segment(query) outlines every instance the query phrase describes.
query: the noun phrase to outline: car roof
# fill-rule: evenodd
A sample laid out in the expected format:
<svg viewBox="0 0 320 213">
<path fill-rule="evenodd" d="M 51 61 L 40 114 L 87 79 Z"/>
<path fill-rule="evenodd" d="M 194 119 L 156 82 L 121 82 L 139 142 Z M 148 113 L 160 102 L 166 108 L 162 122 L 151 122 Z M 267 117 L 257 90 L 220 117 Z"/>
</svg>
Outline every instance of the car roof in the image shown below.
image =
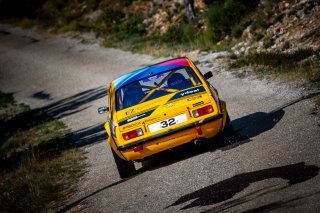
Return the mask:
<svg viewBox="0 0 320 213">
<path fill-rule="evenodd" d="M 123 86 L 127 85 L 135 81 L 142 79 L 151 75 L 154 75 L 167 71 L 181 67 L 190 66 L 188 59 L 188 58 L 184 57 L 182 58 L 177 58 L 169 60 L 156 64 L 145 67 L 132 72 L 124 75 L 118 78 L 113 81 L 115 89 L 116 90 Z"/>
</svg>

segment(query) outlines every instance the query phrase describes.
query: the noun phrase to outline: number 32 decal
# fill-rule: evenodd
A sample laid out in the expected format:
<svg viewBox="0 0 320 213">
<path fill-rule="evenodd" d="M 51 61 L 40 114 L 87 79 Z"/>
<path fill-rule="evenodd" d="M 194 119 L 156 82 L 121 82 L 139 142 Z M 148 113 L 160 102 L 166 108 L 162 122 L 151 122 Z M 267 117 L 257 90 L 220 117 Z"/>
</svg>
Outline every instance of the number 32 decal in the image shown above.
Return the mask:
<svg viewBox="0 0 320 213">
<path fill-rule="evenodd" d="M 170 119 L 162 121 L 161 123 L 160 121 L 161 127 L 162 128 L 167 128 L 165 127 L 171 126 L 176 124 L 175 118 L 170 118 Z"/>
</svg>

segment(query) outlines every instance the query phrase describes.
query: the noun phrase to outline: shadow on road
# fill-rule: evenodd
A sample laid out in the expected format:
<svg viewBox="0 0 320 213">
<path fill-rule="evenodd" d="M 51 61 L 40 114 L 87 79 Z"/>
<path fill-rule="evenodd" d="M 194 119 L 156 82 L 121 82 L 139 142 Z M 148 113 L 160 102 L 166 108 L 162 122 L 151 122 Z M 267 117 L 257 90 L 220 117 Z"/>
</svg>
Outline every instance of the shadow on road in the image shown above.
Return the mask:
<svg viewBox="0 0 320 213">
<path fill-rule="evenodd" d="M 221 149 L 223 151 L 229 150 L 234 148 L 240 145 L 250 142 L 252 138 L 272 129 L 277 123 L 281 120 L 285 113 L 283 109 L 278 110 L 270 112 L 271 113 L 257 112 L 253 113 L 237 119 L 233 120 L 232 123 L 235 130 L 234 135 L 228 135 L 224 137 L 218 137 L 216 141 L 212 141 L 213 144 L 215 144 L 217 149 Z"/>
<path fill-rule="evenodd" d="M 1 133 L 23 130 L 30 128 L 44 122 L 49 121 L 53 119 L 59 119 L 69 115 L 71 115 L 86 109 L 88 108 L 88 104 L 94 101 L 104 97 L 107 95 L 107 89 L 104 87 L 100 87 L 88 90 L 87 90 L 74 95 L 55 102 L 47 106 L 30 110 L 20 114 L 8 120 L 0 121 L 0 135 L 5 135 Z M 50 99 L 50 94 L 45 93 L 41 91 L 34 94 L 33 97 L 37 98 L 46 99 Z M 86 133 L 91 133 L 90 131 Z"/>
<path fill-rule="evenodd" d="M 100 87 L 79 93 L 67 98 L 55 102 L 47 106 L 40 108 L 25 111 L 13 117 L 0 120 L 0 148 L 7 139 L 14 134 L 31 128 L 52 120 L 76 113 L 87 108 L 90 103 L 107 95 L 107 91 L 106 88 Z M 0 155 L 0 169 L 5 170 L 9 168 L 17 167 L 24 158 L 24 156 L 34 155 L 36 157 L 48 157 L 54 154 L 56 154 L 64 150 L 76 147 L 83 146 L 99 142 L 105 140 L 107 136 L 104 130 L 103 124 L 100 124 L 66 134 L 63 136 L 49 140 L 45 143 L 36 144 L 25 149 L 13 153 L 8 157 L 2 158 Z M 50 99 L 50 95 L 41 91 L 33 95 L 35 98 Z"/>
<path fill-rule="evenodd" d="M 17 18 L 27 18 L 25 17 L 31 18 L 35 18 L 37 15 L 38 9 L 48 0 L 30 0 L 26 1 L 16 0 L 3 0 L 1 1 L 0 2 L 0 20 L 2 19 Z"/>
<path fill-rule="evenodd" d="M 251 142 L 252 138 L 272 129 L 282 119 L 285 114 L 284 109 L 299 102 L 316 96 L 320 94 L 320 92 L 316 92 L 296 99 L 276 108 L 268 113 L 262 112 L 257 112 L 232 120 L 232 124 L 235 130 L 233 134 L 225 135 L 219 135 L 211 139 L 204 142 L 200 147 L 196 147 L 191 143 L 186 144 L 170 150 L 170 154 L 166 151 L 150 157 L 146 162 L 143 162 L 143 167 L 138 170 L 141 173 L 147 170 L 152 170 L 175 163 L 194 156 L 204 153 L 209 151 L 214 152 L 217 150 L 227 151 L 235 148 L 241 145 Z"/>
<path fill-rule="evenodd" d="M 261 213 L 273 211 L 279 212 L 284 211 L 288 211 L 295 205 L 297 205 L 293 203 L 313 196 L 314 196 L 320 193 L 320 192 L 316 192 L 314 193 L 306 194 L 302 196 L 297 196 L 293 198 L 290 199 L 284 198 L 280 201 L 270 203 L 262 206 L 256 207 L 253 208 L 245 211 L 242 213 L 257 213 L 257 212 Z M 221 210 L 230 208 L 236 204 L 233 204 L 230 206 L 223 207 L 226 205 L 222 205 L 222 209 L 220 206 L 220 208 Z M 213 209 L 204 212 L 202 213 L 216 212 L 216 208 L 213 208 Z M 243 203 L 244 202 L 240 202 L 239 204 Z"/>
<path fill-rule="evenodd" d="M 98 124 L 91 127 L 86 128 L 76 131 L 72 132 L 72 137 L 75 142 L 76 146 L 80 147 L 85 146 L 91 145 L 95 144 L 99 142 L 106 142 L 107 140 L 107 136 L 106 132 L 104 128 L 104 124 Z"/>
<path fill-rule="evenodd" d="M 51 96 L 50 94 L 43 91 L 41 91 L 36 93 L 35 93 L 31 96 L 34 98 L 44 100 L 52 100 Z"/>
<path fill-rule="evenodd" d="M 222 134 L 208 140 L 204 140 L 203 144 L 195 147 L 193 143 L 189 143 L 153 156 L 143 162 L 143 167 L 138 172 L 143 172 L 147 170 L 152 170 L 175 163 L 182 160 L 210 151 L 214 152 L 219 149 L 219 150 L 226 151 L 237 147 L 246 143 L 251 142 L 251 138 L 256 136 L 273 128 L 281 119 L 285 113 L 282 108 L 277 111 L 274 111 L 270 113 L 257 112 L 252 114 L 247 115 L 243 117 L 233 120 L 232 123 L 235 129 L 233 133 L 226 135 L 227 134 Z"/>
<path fill-rule="evenodd" d="M 87 108 L 89 108 L 84 106 L 84 105 L 104 97 L 107 96 L 107 91 L 106 87 L 100 87 L 88 90 L 76 94 L 67 98 L 60 100 L 49 105 L 45 107 L 38 109 L 39 110 L 46 113 L 51 117 L 60 119 L 66 116 L 74 114 Z"/>
<path fill-rule="evenodd" d="M 285 113 L 283 109 L 295 103 L 314 96 L 307 96 L 309 97 L 300 98 L 282 106 L 268 113 L 260 112 L 253 113 L 234 120 L 232 122 L 236 130 L 234 134 L 215 138 L 196 149 L 193 144 L 189 143 L 172 150 L 169 152 L 163 152 L 150 158 L 149 160 L 145 162 L 143 167 L 139 169 L 137 175 L 116 182 L 93 192 L 81 198 L 66 206 L 57 212 L 64 212 L 69 210 L 89 198 L 104 190 L 122 183 L 128 180 L 136 177 L 148 170 L 153 170 L 168 165 L 172 164 L 185 159 L 211 150 L 212 151 L 219 149 L 223 151 L 231 149 L 251 141 L 251 138 L 271 129 L 281 120 Z M 194 206 L 204 205 L 208 205 L 225 201 L 231 198 L 237 193 L 243 190 L 252 183 L 271 178 L 281 178 L 288 181 L 289 186 L 298 183 L 308 180 L 318 174 L 319 168 L 315 166 L 307 166 L 303 163 L 273 168 L 241 174 L 199 190 L 193 193 L 183 196 L 167 208 L 195 199 L 197 199 L 182 209 L 190 208 Z M 88 128 L 83 129 L 73 133 L 74 138 L 80 146 L 84 145 L 93 144 L 107 138 L 102 123 Z M 237 205 L 242 202 L 248 202 L 242 199 L 237 202 L 230 202 L 229 206 Z M 260 208 L 273 208 L 276 206 L 266 206 Z M 263 193 L 269 193 L 268 188 L 265 188 Z M 231 187 L 231 189 L 226 191 L 225 190 Z M 213 192 L 214 196 L 210 196 Z"/>
<path fill-rule="evenodd" d="M 97 190 L 90 194 L 83 197 L 82 198 L 75 201 L 67 205 L 61 209 L 55 212 L 58 213 L 65 212 L 71 209 L 79 204 L 83 201 L 101 192 L 102 191 L 117 185 L 122 183 L 134 177 L 134 176 L 129 178 L 120 180 L 116 182 L 106 186 L 98 190 Z"/>
<path fill-rule="evenodd" d="M 280 178 L 286 180 L 289 186 L 306 181 L 318 175 L 319 171 L 319 167 L 311 165 L 305 165 L 305 163 L 299 163 L 295 164 L 267 169 L 251 172 L 245 173 L 234 176 L 230 178 L 214 184 L 203 188 L 194 192 L 185 195 L 180 198 L 172 204 L 166 207 L 167 208 L 185 203 L 193 201 L 181 208 L 181 210 L 199 206 L 205 206 L 223 202 L 231 198 L 238 193 L 242 191 L 246 188 L 251 184 L 260 181 L 273 178 Z M 246 200 L 242 200 L 241 202 L 246 202 Z M 235 204 L 238 205 L 239 203 Z"/>
</svg>

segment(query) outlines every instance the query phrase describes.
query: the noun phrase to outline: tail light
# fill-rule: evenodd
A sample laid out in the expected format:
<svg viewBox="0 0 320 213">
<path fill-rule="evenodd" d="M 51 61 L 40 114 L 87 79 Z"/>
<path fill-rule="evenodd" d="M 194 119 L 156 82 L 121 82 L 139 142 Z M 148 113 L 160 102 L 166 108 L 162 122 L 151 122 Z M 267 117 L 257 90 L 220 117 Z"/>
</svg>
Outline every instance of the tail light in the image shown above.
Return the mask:
<svg viewBox="0 0 320 213">
<path fill-rule="evenodd" d="M 143 135 L 143 133 L 142 129 L 136 129 L 138 130 L 133 130 L 129 132 L 122 134 L 122 135 L 125 140 L 129 140 Z"/>
<path fill-rule="evenodd" d="M 193 116 L 196 118 L 210 113 L 213 112 L 213 107 L 210 105 L 203 107 L 193 111 Z"/>
<path fill-rule="evenodd" d="M 116 124 L 112 122 L 111 124 L 111 128 L 112 134 L 115 138 L 117 137 L 116 134 L 117 125 Z"/>
</svg>

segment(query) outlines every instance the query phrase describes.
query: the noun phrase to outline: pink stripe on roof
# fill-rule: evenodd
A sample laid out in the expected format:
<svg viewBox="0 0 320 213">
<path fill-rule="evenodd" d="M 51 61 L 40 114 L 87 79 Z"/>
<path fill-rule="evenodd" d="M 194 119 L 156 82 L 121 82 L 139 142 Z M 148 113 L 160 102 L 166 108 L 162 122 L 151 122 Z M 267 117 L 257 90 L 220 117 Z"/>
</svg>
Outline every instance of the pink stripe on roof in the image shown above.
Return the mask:
<svg viewBox="0 0 320 213">
<path fill-rule="evenodd" d="M 168 66 L 177 65 L 186 66 L 190 66 L 187 59 L 185 58 L 179 58 L 177 59 L 176 59 L 168 61 L 158 64 L 158 66 Z"/>
</svg>

